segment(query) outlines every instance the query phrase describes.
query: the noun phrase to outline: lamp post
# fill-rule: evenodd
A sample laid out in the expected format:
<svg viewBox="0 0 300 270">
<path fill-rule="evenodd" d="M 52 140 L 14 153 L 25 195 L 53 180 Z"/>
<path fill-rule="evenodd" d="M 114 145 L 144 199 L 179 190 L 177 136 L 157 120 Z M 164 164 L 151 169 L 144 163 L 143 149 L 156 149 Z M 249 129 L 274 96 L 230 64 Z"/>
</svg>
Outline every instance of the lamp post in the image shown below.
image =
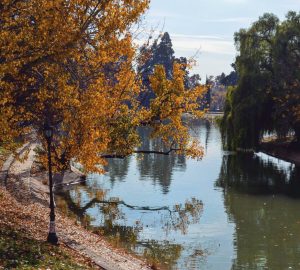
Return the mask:
<svg viewBox="0 0 300 270">
<path fill-rule="evenodd" d="M 55 223 L 55 209 L 53 191 L 52 167 L 51 156 L 51 146 L 53 134 L 53 128 L 48 124 L 46 124 L 44 128 L 44 134 L 47 141 L 48 162 L 49 177 L 49 181 L 50 201 L 50 220 L 48 237 L 47 238 L 47 242 L 51 243 L 56 245 L 58 242 L 58 238 L 56 234 Z"/>
</svg>

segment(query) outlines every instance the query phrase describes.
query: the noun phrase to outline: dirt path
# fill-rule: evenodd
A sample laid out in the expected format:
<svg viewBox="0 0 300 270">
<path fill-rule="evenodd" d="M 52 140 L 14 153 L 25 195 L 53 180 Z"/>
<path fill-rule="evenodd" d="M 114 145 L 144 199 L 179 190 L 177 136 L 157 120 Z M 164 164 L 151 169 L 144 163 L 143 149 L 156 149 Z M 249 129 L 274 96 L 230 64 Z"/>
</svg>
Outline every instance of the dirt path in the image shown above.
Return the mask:
<svg viewBox="0 0 300 270">
<path fill-rule="evenodd" d="M 2 185 L 6 185 L 6 182 L 8 177 L 8 173 L 11 166 L 14 160 L 14 155 L 12 154 L 10 154 L 4 163 L 3 162 L 2 169 L 0 171 L 0 184 Z M 29 143 L 27 143 L 22 146 L 22 147 L 18 149 L 17 153 L 19 154 L 26 149 L 29 145 Z"/>
<path fill-rule="evenodd" d="M 36 179 L 30 175 L 31 168 L 35 158 L 35 153 L 34 149 L 37 147 L 37 143 L 31 143 L 26 147 L 28 150 L 28 156 L 23 162 L 16 160 L 10 161 L 9 167 L 5 168 L 8 172 L 7 183 L 6 188 L 16 199 L 22 205 L 24 214 L 27 218 L 21 220 L 20 224 L 24 224 L 25 227 L 32 227 L 36 238 L 46 238 L 48 230 L 48 224 L 49 216 L 47 188 L 42 184 L 40 179 Z M 151 269 L 145 262 L 134 257 L 121 250 L 118 250 L 112 247 L 102 238 L 94 234 L 75 224 L 74 220 L 65 217 L 57 211 L 56 220 L 57 218 L 57 233 L 60 241 L 81 254 L 89 258 L 99 266 L 107 270 L 147 270 Z M 32 226 L 32 219 L 39 226 Z"/>
</svg>

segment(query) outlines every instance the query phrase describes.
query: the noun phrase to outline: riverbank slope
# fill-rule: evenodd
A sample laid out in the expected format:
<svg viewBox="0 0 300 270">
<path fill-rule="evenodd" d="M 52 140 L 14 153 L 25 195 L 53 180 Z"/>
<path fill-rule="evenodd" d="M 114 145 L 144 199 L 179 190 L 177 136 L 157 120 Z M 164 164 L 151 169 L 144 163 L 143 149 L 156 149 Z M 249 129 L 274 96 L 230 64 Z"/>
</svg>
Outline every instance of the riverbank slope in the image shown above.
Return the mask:
<svg viewBox="0 0 300 270">
<path fill-rule="evenodd" d="M 103 269 L 95 264 L 92 260 L 86 257 L 62 243 L 58 246 L 48 245 L 45 241 L 46 232 L 45 227 L 46 225 L 41 212 L 48 213 L 38 205 L 25 205 L 19 202 L 5 189 L 1 187 L 0 190 L 0 269 L 74 269 L 78 270 Z"/>
<path fill-rule="evenodd" d="M 77 224 L 76 220 L 67 217 L 58 211 L 56 211 L 56 218 L 57 232 L 60 242 L 60 246 L 55 248 L 45 243 L 45 239 L 48 233 L 49 209 L 48 205 L 49 197 L 46 190 L 40 188 L 41 179 L 37 179 L 30 174 L 32 166 L 35 159 L 35 149 L 38 143 L 31 143 L 28 147 L 28 154 L 23 162 L 15 159 L 10 165 L 4 184 L 0 189 L 0 227 L 7 231 L 7 237 L 0 240 L 0 252 L 5 258 L 1 258 L 0 269 L 10 263 L 9 258 L 9 251 L 11 247 L 3 245 L 8 241 L 8 236 L 12 235 L 11 240 L 16 239 L 20 246 L 26 246 L 28 242 L 37 243 L 40 248 L 41 256 L 37 257 L 35 266 L 32 265 L 33 269 L 38 268 L 39 263 L 48 262 L 44 259 L 48 251 L 53 253 L 53 258 L 59 258 L 58 254 L 62 253 L 66 257 L 65 262 L 65 266 L 61 266 L 57 269 L 95 269 L 118 270 L 144 270 L 151 269 L 145 262 L 134 257 L 122 250 L 117 249 L 113 247 L 101 237 L 90 232 Z M 20 261 L 15 269 L 22 269 L 22 263 L 27 263 L 28 260 L 20 256 L 12 260 Z M 76 265 L 76 259 L 83 267 L 76 268 L 77 266 L 71 267 L 68 262 L 73 261 Z M 49 261 L 49 268 L 53 267 L 52 262 Z M 10 245 L 15 246 L 14 240 Z M 5 259 L 7 255 L 9 259 Z"/>
</svg>

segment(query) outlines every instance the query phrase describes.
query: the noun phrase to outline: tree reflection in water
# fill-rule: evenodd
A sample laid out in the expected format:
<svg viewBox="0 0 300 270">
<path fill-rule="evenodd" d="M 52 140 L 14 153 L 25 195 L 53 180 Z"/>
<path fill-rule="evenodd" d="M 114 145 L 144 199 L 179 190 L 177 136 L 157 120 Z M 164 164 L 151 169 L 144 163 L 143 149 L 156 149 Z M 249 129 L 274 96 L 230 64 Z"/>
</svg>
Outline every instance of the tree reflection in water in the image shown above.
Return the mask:
<svg viewBox="0 0 300 270">
<path fill-rule="evenodd" d="M 105 169 L 107 172 L 109 169 L 110 168 L 115 168 L 112 170 L 110 170 L 110 175 L 109 173 L 110 178 L 110 182 L 112 187 L 113 187 L 115 182 L 120 182 L 125 180 L 128 173 L 129 167 L 131 160 L 132 157 L 130 156 L 123 159 L 108 159 L 108 164 Z"/>
<path fill-rule="evenodd" d="M 267 158 L 263 155 L 241 154 L 230 156 L 224 156 L 220 176 L 215 185 L 223 188 L 225 206 L 230 218 L 236 225 L 235 241 L 236 257 L 233 263 L 232 269 L 270 269 L 274 270 L 289 269 L 300 269 L 300 236 L 299 232 L 300 228 L 300 216 L 294 213 L 300 213 L 300 205 L 294 202 L 294 198 L 300 198 L 300 168 L 283 162 L 279 163 L 276 159 L 271 158 Z"/>
<path fill-rule="evenodd" d="M 96 189 L 87 186 L 85 187 L 78 187 L 68 192 L 58 194 L 60 198 L 58 205 L 62 210 L 63 203 L 66 203 L 65 210 L 76 216 L 82 225 L 96 233 L 107 237 L 113 244 L 127 248 L 129 250 L 137 252 L 155 263 L 163 263 L 168 268 L 175 264 L 180 256 L 182 249 L 181 245 L 172 243 L 168 241 L 144 240 L 140 240 L 139 234 L 142 232 L 145 226 L 141 221 L 137 221 L 133 226 L 127 226 L 119 224 L 126 221 L 126 213 L 123 211 L 124 207 L 131 210 L 140 211 L 144 213 L 150 211 L 156 212 L 161 215 L 160 222 L 166 234 L 176 231 L 180 231 L 183 235 L 187 233 L 189 225 L 198 223 L 203 209 L 203 203 L 199 200 L 195 198 L 188 200 L 183 204 L 177 204 L 171 207 L 167 206 L 156 207 L 144 206 L 137 206 L 128 204 L 118 198 L 107 198 L 107 191 Z M 94 218 L 95 214 L 89 215 L 88 210 L 96 207 L 98 210 L 97 218 L 101 218 L 101 226 L 97 226 L 93 225 Z M 193 250 L 191 255 L 195 254 L 197 250 Z"/>
<path fill-rule="evenodd" d="M 184 171 L 186 168 L 186 158 L 182 155 L 178 155 L 171 153 L 167 158 L 163 155 L 156 155 L 152 154 L 138 155 L 138 169 L 142 180 L 147 180 L 151 179 L 155 184 L 157 183 L 161 185 L 163 193 L 166 194 L 169 192 L 169 188 L 172 181 L 173 172 L 175 168 L 178 170 Z M 139 150 L 149 150 L 160 151 L 164 152 L 169 150 L 164 148 L 162 143 L 160 139 L 149 139 L 151 131 L 149 128 L 142 128 L 138 131 L 142 139 L 142 143 Z"/>
<path fill-rule="evenodd" d="M 166 157 L 165 155 L 147 154 L 136 154 L 137 161 L 137 165 L 141 180 L 148 181 L 150 178 L 154 184 L 158 184 L 161 186 L 163 194 L 167 194 L 173 179 L 173 174 L 175 170 L 184 172 L 186 169 L 186 157 L 183 155 L 177 155 L 173 152 Z M 130 156 L 123 159 L 108 159 L 108 165 L 105 169 L 109 172 L 109 180 L 113 188 L 114 183 L 118 181 L 124 181 L 128 173 L 129 167 L 132 157 Z M 150 139 L 151 129 L 146 127 L 139 128 L 139 133 L 141 140 L 141 144 L 138 150 L 167 152 L 169 149 L 165 148 L 161 140 L 159 139 Z M 201 127 L 205 126 L 205 145 L 207 149 L 210 136 L 212 124 L 208 121 L 200 120 L 186 119 L 190 123 L 189 127 L 191 136 L 199 138 L 201 131 Z"/>
<path fill-rule="evenodd" d="M 144 155 L 122 160 L 110 160 L 109 173 L 104 178 L 97 177 L 93 180 L 89 180 L 86 187 L 78 187 L 66 193 L 64 208 L 78 217 L 83 224 L 101 235 L 106 235 L 114 243 L 125 247 L 156 262 L 165 262 L 165 269 L 229 269 L 232 265 L 232 269 L 270 269 L 274 270 L 291 269 L 300 269 L 300 204 L 296 199 L 300 198 L 300 169 L 287 163 L 277 161 L 260 154 L 241 154 L 229 156 L 222 156 L 219 132 L 214 126 L 204 122 L 192 122 L 190 132 L 201 139 L 202 144 L 207 146 L 207 156 L 199 163 L 187 161 L 184 157 Z M 141 148 L 148 149 L 155 147 L 159 150 L 160 142 L 145 139 Z M 205 203 L 205 214 L 202 218 L 202 202 L 190 198 L 201 197 Z M 219 175 L 211 173 L 211 168 L 219 168 L 221 162 L 221 169 Z M 160 209 L 143 206 L 143 202 L 158 205 Z M 122 199 L 112 198 L 111 194 L 118 194 Z M 212 183 L 217 179 L 217 188 L 213 189 Z M 183 203 L 179 206 L 173 205 L 179 201 Z M 110 188 L 110 183 L 114 183 L 114 189 Z M 145 138 L 148 131 L 143 130 Z M 223 194 L 224 204 L 220 200 Z M 201 224 L 197 223 L 201 215 Z M 184 203 L 186 198 L 189 198 L 187 204 Z M 184 178 L 182 171 L 186 172 Z"/>
<path fill-rule="evenodd" d="M 263 154 L 241 153 L 235 155 L 224 155 L 220 175 L 220 176 L 217 182 L 217 186 L 228 187 L 233 187 L 239 190 L 247 193 L 260 194 L 284 194 L 291 197 L 300 198 L 300 168 L 286 162 L 278 160 Z"/>
</svg>

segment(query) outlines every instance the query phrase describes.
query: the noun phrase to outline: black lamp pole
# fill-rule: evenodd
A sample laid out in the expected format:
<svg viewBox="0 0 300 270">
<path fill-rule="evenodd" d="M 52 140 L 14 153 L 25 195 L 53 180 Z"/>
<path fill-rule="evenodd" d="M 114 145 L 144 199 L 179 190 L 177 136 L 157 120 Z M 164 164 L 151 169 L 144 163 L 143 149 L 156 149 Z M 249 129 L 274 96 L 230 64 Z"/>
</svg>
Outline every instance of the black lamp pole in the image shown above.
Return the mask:
<svg viewBox="0 0 300 270">
<path fill-rule="evenodd" d="M 45 128 L 45 135 L 47 142 L 48 161 L 49 177 L 49 181 L 50 201 L 50 218 L 49 231 L 47 239 L 47 242 L 51 243 L 56 245 L 58 242 L 58 238 L 56 234 L 55 223 L 55 209 L 53 191 L 53 183 L 52 172 L 51 151 L 51 145 L 52 141 L 53 131 L 52 127 L 46 123 Z"/>
</svg>

